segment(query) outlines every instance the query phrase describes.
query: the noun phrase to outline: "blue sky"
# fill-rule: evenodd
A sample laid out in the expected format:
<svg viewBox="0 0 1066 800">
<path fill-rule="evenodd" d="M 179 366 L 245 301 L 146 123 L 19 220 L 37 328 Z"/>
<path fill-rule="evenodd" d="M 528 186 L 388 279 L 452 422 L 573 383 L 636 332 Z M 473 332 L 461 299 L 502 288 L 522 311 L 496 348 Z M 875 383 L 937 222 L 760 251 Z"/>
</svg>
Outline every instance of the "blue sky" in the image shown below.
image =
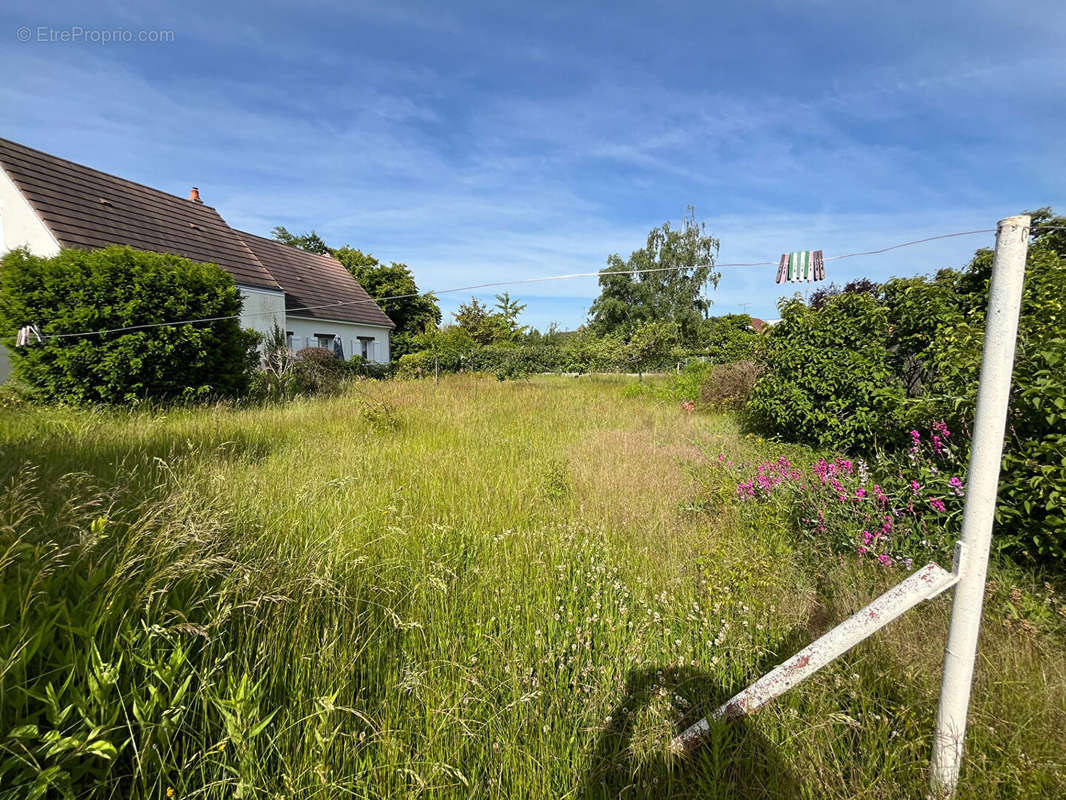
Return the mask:
<svg viewBox="0 0 1066 800">
<path fill-rule="evenodd" d="M 821 249 L 829 256 L 944 232 L 992 227 L 997 218 L 1044 204 L 1065 207 L 1066 2 L 751 2 L 740 4 L 495 4 L 195 2 L 7 2 L 0 9 L 0 135 L 183 196 L 193 184 L 231 225 L 265 235 L 277 223 L 410 265 L 423 289 L 600 269 L 611 252 L 626 254 L 642 245 L 650 227 L 680 218 L 689 203 L 721 241 L 721 262 L 774 260 L 787 249 Z M 963 263 L 988 237 L 956 239 L 826 266 L 831 280 L 916 274 Z M 598 288 L 592 278 L 515 287 L 532 325 L 578 326 Z M 714 298 L 718 314 L 741 311 L 773 319 L 780 291 L 773 268 L 725 270 Z M 172 30 L 171 43 L 39 42 L 40 31 L 72 31 Z M 441 305 L 449 312 L 463 297 L 445 295 Z M 19 41 L 18 27 L 30 28 L 30 42 Z"/>
</svg>

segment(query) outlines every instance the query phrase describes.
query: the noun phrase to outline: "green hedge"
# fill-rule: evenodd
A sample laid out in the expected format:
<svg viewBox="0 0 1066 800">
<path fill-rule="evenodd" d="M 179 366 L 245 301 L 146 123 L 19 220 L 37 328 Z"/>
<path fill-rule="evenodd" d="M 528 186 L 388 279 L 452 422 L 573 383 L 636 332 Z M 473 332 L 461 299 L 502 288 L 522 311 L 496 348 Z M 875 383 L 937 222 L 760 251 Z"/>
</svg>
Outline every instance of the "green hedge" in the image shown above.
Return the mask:
<svg viewBox="0 0 1066 800">
<path fill-rule="evenodd" d="M 147 400 L 194 400 L 241 395 L 247 388 L 250 373 L 257 359 L 254 349 L 258 334 L 242 331 L 235 317 L 207 323 L 157 327 L 93 336 L 53 338 L 21 348 L 13 348 L 16 330 L 26 324 L 37 324 L 44 336 L 129 327 L 177 320 L 237 316 L 243 301 L 230 276 L 214 265 L 197 263 L 174 255 L 143 252 L 114 245 L 98 251 L 65 250 L 53 258 L 41 258 L 18 249 L 7 254 L 0 264 L 0 331 L 4 332 L 16 377 L 42 399 L 61 402 L 126 404 Z"/>
</svg>

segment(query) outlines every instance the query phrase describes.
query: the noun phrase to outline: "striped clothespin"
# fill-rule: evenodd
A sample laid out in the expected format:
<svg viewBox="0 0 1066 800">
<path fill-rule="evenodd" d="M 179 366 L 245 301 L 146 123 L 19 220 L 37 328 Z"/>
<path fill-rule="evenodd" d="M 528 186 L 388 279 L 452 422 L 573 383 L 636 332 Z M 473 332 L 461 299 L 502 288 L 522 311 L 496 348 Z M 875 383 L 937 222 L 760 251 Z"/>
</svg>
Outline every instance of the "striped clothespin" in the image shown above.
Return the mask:
<svg viewBox="0 0 1066 800">
<path fill-rule="evenodd" d="M 36 325 L 26 325 L 19 329 L 16 339 L 16 346 L 20 347 L 29 345 L 34 338 L 39 342 L 43 341 L 40 331 Z"/>
<path fill-rule="evenodd" d="M 821 250 L 813 251 L 796 251 L 781 255 L 776 283 L 791 282 L 807 282 L 824 280 L 825 274 L 823 255 Z"/>
</svg>

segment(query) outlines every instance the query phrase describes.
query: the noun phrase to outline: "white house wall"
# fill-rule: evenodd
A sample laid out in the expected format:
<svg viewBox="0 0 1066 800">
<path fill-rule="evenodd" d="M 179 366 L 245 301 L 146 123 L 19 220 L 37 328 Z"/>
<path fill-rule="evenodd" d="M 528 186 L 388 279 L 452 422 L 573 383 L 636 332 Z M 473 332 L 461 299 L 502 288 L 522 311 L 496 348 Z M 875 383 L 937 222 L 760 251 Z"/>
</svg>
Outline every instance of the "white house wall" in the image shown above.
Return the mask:
<svg viewBox="0 0 1066 800">
<path fill-rule="evenodd" d="M 284 292 L 259 289 L 238 285 L 243 301 L 243 305 L 240 320 L 240 328 L 251 328 L 266 336 L 270 334 L 275 325 L 284 331 L 286 323 Z"/>
<path fill-rule="evenodd" d="M 0 167 L 0 255 L 23 246 L 35 255 L 43 257 L 53 257 L 61 251 L 57 241 L 3 169 Z"/>
<path fill-rule="evenodd" d="M 42 257 L 53 257 L 60 252 L 59 244 L 40 218 L 18 190 L 4 170 L 0 167 L 0 256 L 16 248 L 25 247 L 29 252 Z M 11 373 L 10 359 L 6 347 L 0 345 L 0 382 L 5 381 Z"/>
<path fill-rule="evenodd" d="M 389 328 L 336 321 L 295 317 L 290 315 L 287 319 L 287 331 L 293 335 L 292 347 L 295 351 L 310 346 L 317 346 L 316 334 L 334 335 L 341 336 L 345 359 L 361 352 L 358 337 L 374 338 L 369 360 L 380 363 L 388 363 L 390 356 Z"/>
</svg>

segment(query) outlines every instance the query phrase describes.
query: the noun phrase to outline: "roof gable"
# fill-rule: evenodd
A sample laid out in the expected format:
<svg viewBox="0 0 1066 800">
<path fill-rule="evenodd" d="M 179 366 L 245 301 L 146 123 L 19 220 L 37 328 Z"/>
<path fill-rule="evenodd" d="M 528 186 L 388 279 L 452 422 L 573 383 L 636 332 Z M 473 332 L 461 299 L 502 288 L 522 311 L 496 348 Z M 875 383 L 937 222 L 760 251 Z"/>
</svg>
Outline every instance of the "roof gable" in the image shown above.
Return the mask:
<svg viewBox="0 0 1066 800">
<path fill-rule="evenodd" d="M 231 275 L 236 283 L 246 286 L 276 290 L 282 287 L 214 208 L 89 168 L 0 138 L 0 164 L 62 247 L 92 249 L 118 244 L 149 251 L 176 254 L 201 263 L 215 263 Z"/>
<path fill-rule="evenodd" d="M 340 262 L 332 256 L 315 254 L 275 241 L 237 230 L 238 235 L 284 289 L 287 312 L 295 316 L 333 320 L 393 328 L 396 326 Z"/>
</svg>

